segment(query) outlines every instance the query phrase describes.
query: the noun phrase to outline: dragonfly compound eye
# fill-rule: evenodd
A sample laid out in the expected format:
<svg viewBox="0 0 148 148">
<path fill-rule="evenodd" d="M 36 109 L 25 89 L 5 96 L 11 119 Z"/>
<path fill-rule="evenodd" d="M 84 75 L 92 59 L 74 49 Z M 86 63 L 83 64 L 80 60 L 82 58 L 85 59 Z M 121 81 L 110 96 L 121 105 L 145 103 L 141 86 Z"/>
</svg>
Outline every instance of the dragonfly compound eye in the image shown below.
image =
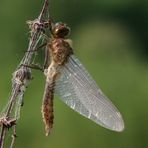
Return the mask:
<svg viewBox="0 0 148 148">
<path fill-rule="evenodd" d="M 56 37 L 60 38 L 64 38 L 69 35 L 70 31 L 70 29 L 66 24 L 62 23 L 56 23 L 52 30 L 52 32 L 54 36 L 54 37 L 58 38 Z"/>
</svg>

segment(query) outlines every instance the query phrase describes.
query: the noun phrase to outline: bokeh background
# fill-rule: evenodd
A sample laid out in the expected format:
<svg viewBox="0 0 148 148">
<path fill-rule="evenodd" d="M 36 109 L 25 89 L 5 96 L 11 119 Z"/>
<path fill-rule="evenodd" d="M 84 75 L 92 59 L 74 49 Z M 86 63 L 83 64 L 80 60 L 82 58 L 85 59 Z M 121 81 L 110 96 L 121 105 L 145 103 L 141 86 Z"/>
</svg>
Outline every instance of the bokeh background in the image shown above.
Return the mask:
<svg viewBox="0 0 148 148">
<path fill-rule="evenodd" d="M 25 102 L 21 114 L 21 118 L 17 127 L 17 131 L 18 137 L 14 148 L 69 148 L 128 148 L 144 148 L 148 147 L 148 72 L 148 1 L 136 0 L 80 0 L 51 0 L 51 14 L 56 21 L 61 21 L 66 22 L 70 26 L 72 30 L 70 38 L 72 39 L 75 53 L 82 62 L 105 93 L 116 105 L 122 113 L 125 123 L 125 130 L 121 133 L 116 133 L 103 128 L 73 111 L 68 107 L 56 96 L 54 106 L 55 114 L 54 127 L 52 133 L 49 137 L 45 137 L 43 125 L 40 110 L 44 88 L 45 78 L 41 72 L 33 70 L 34 79 L 30 84 L 25 94 Z M 25 20 L 32 20 L 37 17 L 43 4 L 43 0 L 25 0 L 1 0 L 0 3 L 0 109 L 3 109 L 10 95 L 11 87 L 11 80 L 12 74 L 22 57 L 28 45 L 29 30 Z M 7 140 L 9 140 L 11 136 L 9 134 Z M 43 58 L 41 55 L 40 57 L 41 61 Z M 8 147 L 7 143 L 5 147 Z"/>
</svg>

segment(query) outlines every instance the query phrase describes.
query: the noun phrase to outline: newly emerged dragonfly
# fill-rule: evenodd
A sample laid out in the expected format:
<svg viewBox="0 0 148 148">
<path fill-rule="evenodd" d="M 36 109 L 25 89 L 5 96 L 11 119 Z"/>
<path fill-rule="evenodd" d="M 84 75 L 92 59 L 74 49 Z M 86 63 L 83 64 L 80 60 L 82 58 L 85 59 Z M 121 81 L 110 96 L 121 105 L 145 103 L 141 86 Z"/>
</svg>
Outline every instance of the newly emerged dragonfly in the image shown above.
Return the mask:
<svg viewBox="0 0 148 148">
<path fill-rule="evenodd" d="M 52 24 L 51 31 L 51 38 L 47 46 L 47 56 L 49 60 L 46 61 L 48 67 L 45 69 L 46 83 L 45 90 L 43 100 L 42 110 L 42 114 L 45 125 L 46 136 L 49 133 L 53 125 L 53 117 L 54 119 L 53 110 L 53 103 L 54 93 L 60 96 L 61 99 L 71 108 L 87 118 L 108 129 L 120 132 L 124 129 L 124 123 L 121 115 L 117 108 L 111 102 L 103 93 L 89 74 L 78 59 L 74 56 L 72 48 L 67 38 L 70 32 L 70 28 L 66 24 L 62 23 Z"/>
</svg>

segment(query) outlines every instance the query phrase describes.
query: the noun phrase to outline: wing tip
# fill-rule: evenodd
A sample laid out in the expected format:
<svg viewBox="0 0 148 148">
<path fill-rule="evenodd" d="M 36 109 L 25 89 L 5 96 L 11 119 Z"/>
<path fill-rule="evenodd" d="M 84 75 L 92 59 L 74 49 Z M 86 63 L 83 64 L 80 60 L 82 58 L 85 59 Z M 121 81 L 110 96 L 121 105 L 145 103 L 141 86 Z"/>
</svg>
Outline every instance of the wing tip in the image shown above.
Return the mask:
<svg viewBox="0 0 148 148">
<path fill-rule="evenodd" d="M 123 132 L 125 129 L 124 123 L 120 124 L 122 123 L 120 123 L 119 127 L 114 130 L 117 132 Z"/>
<path fill-rule="evenodd" d="M 119 113 L 118 112 L 119 120 L 117 124 L 116 123 L 116 128 L 112 130 L 114 130 L 118 132 L 123 132 L 125 128 L 125 125 L 121 114 Z"/>
</svg>

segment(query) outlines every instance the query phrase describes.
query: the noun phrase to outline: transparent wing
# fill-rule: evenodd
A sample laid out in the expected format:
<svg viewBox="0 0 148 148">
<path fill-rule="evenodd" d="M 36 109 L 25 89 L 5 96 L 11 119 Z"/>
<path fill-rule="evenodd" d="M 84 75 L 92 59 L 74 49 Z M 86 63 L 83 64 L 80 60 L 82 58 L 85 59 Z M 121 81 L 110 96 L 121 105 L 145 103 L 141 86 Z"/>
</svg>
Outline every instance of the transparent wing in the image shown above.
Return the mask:
<svg viewBox="0 0 148 148">
<path fill-rule="evenodd" d="M 117 109 L 108 98 L 104 95 L 100 89 L 80 62 L 73 54 L 69 59 L 68 63 L 62 68 L 61 72 L 61 76 L 57 79 L 55 88 L 56 92 L 66 104 L 76 111 L 80 113 L 82 115 L 101 125 L 106 128 L 116 131 L 122 131 L 124 128 L 124 123 L 121 115 Z"/>
</svg>

